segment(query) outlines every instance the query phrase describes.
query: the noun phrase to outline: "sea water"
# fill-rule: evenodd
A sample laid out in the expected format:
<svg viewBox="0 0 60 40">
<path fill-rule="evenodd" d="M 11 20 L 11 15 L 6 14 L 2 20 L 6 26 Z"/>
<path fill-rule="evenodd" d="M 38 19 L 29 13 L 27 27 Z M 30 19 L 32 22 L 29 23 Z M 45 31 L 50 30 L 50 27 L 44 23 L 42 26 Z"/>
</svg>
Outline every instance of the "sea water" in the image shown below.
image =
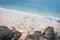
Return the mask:
<svg viewBox="0 0 60 40">
<path fill-rule="evenodd" d="M 50 16 L 59 17 L 60 19 L 60 0 L 0 0 L 0 7 L 8 9 L 16 10 L 26 12 L 31 12 L 32 14 L 36 14 L 46 16 Z"/>
</svg>

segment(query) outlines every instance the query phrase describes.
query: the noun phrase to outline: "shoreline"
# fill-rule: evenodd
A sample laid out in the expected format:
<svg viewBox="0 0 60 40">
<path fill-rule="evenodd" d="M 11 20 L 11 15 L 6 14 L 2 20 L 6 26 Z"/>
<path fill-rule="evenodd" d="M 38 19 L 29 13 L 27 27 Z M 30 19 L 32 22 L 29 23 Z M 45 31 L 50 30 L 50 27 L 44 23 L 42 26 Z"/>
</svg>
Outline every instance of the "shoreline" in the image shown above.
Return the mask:
<svg viewBox="0 0 60 40">
<path fill-rule="evenodd" d="M 1 9 L 4 10 L 14 12 L 22 13 L 25 14 L 34 16 L 45 17 L 53 18 L 57 20 L 57 19 L 60 20 L 60 17 L 50 16 L 52 15 L 48 16 L 50 15 L 44 15 L 34 14 L 30 12 L 26 12 L 20 11 L 9 9 L 4 8 L 0 7 L 0 11 Z"/>
<path fill-rule="evenodd" d="M 31 14 L 27 12 L 22 12 L 14 10 L 10 10 L 2 8 L 0 8 L 0 12 L 2 13 L 0 16 L 0 25 L 4 25 L 8 26 L 8 28 L 12 29 L 12 27 L 15 27 L 17 31 L 18 30 L 20 32 L 24 32 L 28 30 L 29 31 L 31 31 L 33 28 L 33 31 L 31 33 L 36 30 L 39 30 L 43 32 L 47 27 L 47 26 L 51 26 L 52 27 L 53 26 L 55 30 L 56 31 L 60 32 L 58 28 L 59 28 L 59 23 L 55 20 L 60 20 L 59 18 L 51 17 L 47 17 L 34 14 Z M 36 27 L 37 27 L 37 28 L 36 29 Z"/>
</svg>

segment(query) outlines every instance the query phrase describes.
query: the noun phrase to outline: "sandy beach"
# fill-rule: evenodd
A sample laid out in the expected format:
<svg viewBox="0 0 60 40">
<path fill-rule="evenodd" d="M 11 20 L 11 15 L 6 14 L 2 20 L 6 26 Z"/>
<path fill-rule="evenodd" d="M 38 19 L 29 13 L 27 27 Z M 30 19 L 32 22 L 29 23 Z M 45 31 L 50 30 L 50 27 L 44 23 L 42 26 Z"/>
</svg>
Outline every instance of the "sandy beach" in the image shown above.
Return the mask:
<svg viewBox="0 0 60 40">
<path fill-rule="evenodd" d="M 46 17 L 38 15 L 27 13 L 29 12 L 23 12 L 14 10 L 10 10 L 2 8 L 0 8 L 0 25 L 6 25 L 8 28 L 12 30 L 12 26 L 13 27 L 20 32 L 23 32 L 30 31 L 31 35 L 34 31 L 39 30 L 37 31 L 42 31 L 42 32 L 49 26 L 54 27 L 55 32 L 58 32 L 60 35 L 60 23 L 56 21 L 59 19 L 49 18 L 51 17 Z"/>
</svg>

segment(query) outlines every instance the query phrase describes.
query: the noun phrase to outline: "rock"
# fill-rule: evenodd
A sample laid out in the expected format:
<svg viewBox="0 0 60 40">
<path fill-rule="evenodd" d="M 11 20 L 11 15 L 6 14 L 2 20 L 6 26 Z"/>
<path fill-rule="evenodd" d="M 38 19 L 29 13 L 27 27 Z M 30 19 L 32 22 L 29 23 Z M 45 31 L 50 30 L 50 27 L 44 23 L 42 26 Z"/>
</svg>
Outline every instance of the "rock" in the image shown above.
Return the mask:
<svg viewBox="0 0 60 40">
<path fill-rule="evenodd" d="M 22 33 L 17 31 L 14 27 L 13 29 L 14 35 L 12 39 L 10 40 L 18 40 L 20 37 Z"/>
<path fill-rule="evenodd" d="M 22 33 L 21 33 L 17 31 L 15 32 L 14 33 L 14 37 L 10 40 L 18 40 L 20 37 Z"/>
<path fill-rule="evenodd" d="M 48 26 L 48 29 L 47 27 L 43 33 L 44 37 L 48 39 L 49 40 L 55 40 L 55 36 L 56 38 L 53 27 Z"/>
<path fill-rule="evenodd" d="M 11 40 L 14 35 L 14 32 L 7 27 L 2 25 L 1 27 L 0 25 L 0 40 Z"/>
<path fill-rule="evenodd" d="M 34 34 L 31 35 L 30 33 L 26 38 L 26 40 L 40 40 L 41 35 L 42 37 L 41 31 L 35 31 Z"/>
<path fill-rule="evenodd" d="M 35 39 L 36 40 L 40 40 L 40 39 L 42 35 L 41 31 L 35 31 L 35 34 L 34 32 L 33 36 Z"/>
<path fill-rule="evenodd" d="M 56 35 L 56 40 L 60 40 L 60 35 Z"/>
<path fill-rule="evenodd" d="M 57 40 L 60 40 L 60 36 L 59 37 L 58 35 Z"/>
<path fill-rule="evenodd" d="M 34 35 L 28 34 L 25 40 L 35 40 L 33 36 Z"/>
</svg>

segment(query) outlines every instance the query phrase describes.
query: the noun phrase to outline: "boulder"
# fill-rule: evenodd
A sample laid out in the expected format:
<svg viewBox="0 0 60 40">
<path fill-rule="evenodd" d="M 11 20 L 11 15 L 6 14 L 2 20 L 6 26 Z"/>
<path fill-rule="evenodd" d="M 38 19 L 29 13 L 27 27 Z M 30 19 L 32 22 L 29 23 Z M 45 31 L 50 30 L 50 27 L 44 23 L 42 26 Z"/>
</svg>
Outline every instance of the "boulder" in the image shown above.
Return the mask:
<svg viewBox="0 0 60 40">
<path fill-rule="evenodd" d="M 43 33 L 44 37 L 49 40 L 55 40 L 55 36 L 56 38 L 55 34 L 54 29 L 55 28 L 48 26 L 49 27 L 45 29 Z"/>
<path fill-rule="evenodd" d="M 0 40 L 11 40 L 14 35 L 14 32 L 7 27 L 3 25 L 1 26 L 0 27 Z"/>
</svg>

